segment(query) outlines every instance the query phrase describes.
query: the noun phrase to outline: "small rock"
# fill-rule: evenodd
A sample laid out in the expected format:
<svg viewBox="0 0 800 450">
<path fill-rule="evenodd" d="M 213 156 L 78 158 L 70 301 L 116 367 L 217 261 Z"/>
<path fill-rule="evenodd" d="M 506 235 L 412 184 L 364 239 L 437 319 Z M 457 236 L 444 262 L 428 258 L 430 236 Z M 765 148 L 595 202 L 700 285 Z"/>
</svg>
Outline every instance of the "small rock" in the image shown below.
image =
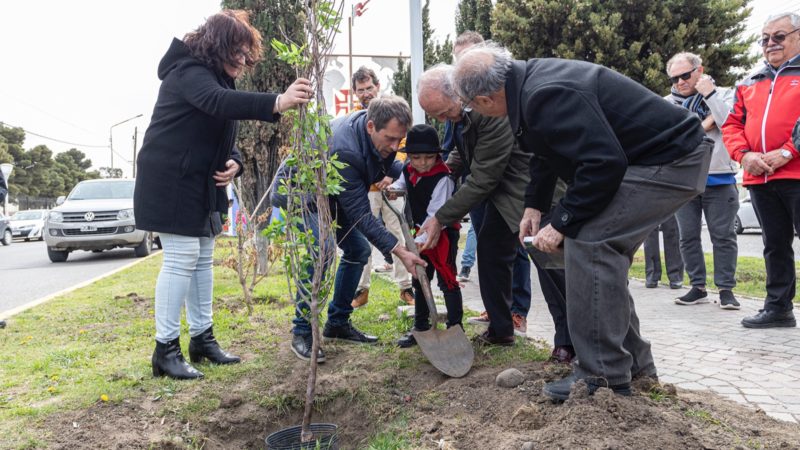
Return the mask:
<svg viewBox="0 0 800 450">
<path fill-rule="evenodd" d="M 385 313 L 380 315 L 379 314 L 378 321 L 381 322 L 386 322 L 390 320 L 390 318 L 389 314 Z"/>
<path fill-rule="evenodd" d="M 525 376 L 522 372 L 515 368 L 511 368 L 505 370 L 496 376 L 496 385 L 500 387 L 513 388 L 518 386 L 525 382 Z"/>
<path fill-rule="evenodd" d="M 533 450 L 535 449 L 534 444 L 533 442 L 524 442 L 522 446 L 522 450 Z"/>
</svg>

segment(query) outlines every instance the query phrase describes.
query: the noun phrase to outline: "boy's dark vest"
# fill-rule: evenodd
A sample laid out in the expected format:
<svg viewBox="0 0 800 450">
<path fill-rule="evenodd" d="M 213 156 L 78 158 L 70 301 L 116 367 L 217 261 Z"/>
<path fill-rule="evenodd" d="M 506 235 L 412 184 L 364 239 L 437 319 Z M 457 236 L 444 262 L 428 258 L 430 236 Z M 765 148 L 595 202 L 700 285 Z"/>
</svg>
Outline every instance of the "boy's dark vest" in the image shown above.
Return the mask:
<svg viewBox="0 0 800 450">
<path fill-rule="evenodd" d="M 427 209 L 435 188 L 442 177 L 448 176 L 448 171 L 441 160 L 430 171 L 423 174 L 416 174 L 416 184 L 411 182 L 411 175 L 409 171 L 410 163 L 406 163 L 403 168 L 403 174 L 406 181 L 407 196 L 407 200 L 409 204 L 414 225 L 421 226 L 427 217 Z M 445 170 L 436 170 L 440 164 L 445 167 Z"/>
</svg>

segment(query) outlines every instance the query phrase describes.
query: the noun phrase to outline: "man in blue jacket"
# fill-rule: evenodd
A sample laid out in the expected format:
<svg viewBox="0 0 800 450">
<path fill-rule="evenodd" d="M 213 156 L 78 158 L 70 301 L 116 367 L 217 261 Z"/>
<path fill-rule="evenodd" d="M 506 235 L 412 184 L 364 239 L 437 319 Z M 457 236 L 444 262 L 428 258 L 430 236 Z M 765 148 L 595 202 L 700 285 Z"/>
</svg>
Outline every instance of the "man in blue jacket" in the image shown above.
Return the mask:
<svg viewBox="0 0 800 450">
<path fill-rule="evenodd" d="M 411 112 L 406 100 L 396 96 L 385 96 L 371 100 L 369 108 L 335 120 L 331 123 L 332 135 L 329 152 L 347 166 L 338 171 L 343 179 L 341 193 L 331 198 L 332 210 L 339 227 L 336 232 L 337 243 L 342 252 L 334 283 L 333 297 L 328 305 L 328 318 L 322 334 L 325 340 L 341 340 L 346 342 L 371 344 L 377 342 L 377 337 L 364 334 L 349 321 L 353 308 L 351 304 L 364 267 L 371 253 L 370 243 L 385 255 L 392 253 L 412 274 L 416 264 L 426 265 L 424 261 L 405 248 L 371 212 L 368 196 L 369 187 L 387 176 L 397 179 L 403 166 L 395 157 L 399 144 L 412 124 Z M 311 328 L 306 318 L 297 312 L 294 322 L 292 349 L 299 358 L 306 360 L 310 358 L 312 345 Z M 272 205 L 285 207 L 285 202 L 273 189 Z M 276 176 L 276 181 L 286 177 L 283 165 Z M 317 357 L 319 362 L 325 361 L 324 352 Z"/>
<path fill-rule="evenodd" d="M 567 296 L 567 321 L 577 358 L 570 376 L 544 385 L 544 395 L 556 400 L 568 399 L 571 386 L 580 380 L 586 383 L 590 394 L 605 386 L 622 395 L 630 395 L 631 377 L 657 376 L 649 342 L 639 334 L 639 322 L 626 281 L 633 256 L 651 230 L 704 190 L 713 142 L 706 138 L 697 116 L 665 101 L 641 85 L 608 68 L 586 62 L 554 59 L 513 60 L 508 50 L 493 45 L 471 49 L 458 60 L 454 75 L 455 88 L 464 105 L 482 114 L 497 117 L 506 116 L 521 148 L 531 153 L 530 180 L 525 196 L 525 209 L 520 225 L 520 238 L 534 235 L 536 248 L 549 254 L 564 246 Z M 564 197 L 552 208 L 550 225 L 540 227 L 541 215 L 549 211 L 558 177 L 568 183 Z"/>
</svg>

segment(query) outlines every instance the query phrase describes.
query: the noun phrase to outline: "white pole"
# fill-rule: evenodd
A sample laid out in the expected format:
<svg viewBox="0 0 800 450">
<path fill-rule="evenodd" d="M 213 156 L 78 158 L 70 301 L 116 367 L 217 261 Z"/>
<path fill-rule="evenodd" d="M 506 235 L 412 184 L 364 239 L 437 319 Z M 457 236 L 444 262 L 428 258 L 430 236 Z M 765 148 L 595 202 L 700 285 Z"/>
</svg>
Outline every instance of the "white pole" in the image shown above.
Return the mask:
<svg viewBox="0 0 800 450">
<path fill-rule="evenodd" d="M 410 30 L 411 40 L 410 65 L 411 83 L 412 111 L 414 123 L 419 124 L 424 123 L 424 112 L 420 106 L 418 101 L 417 88 L 417 82 L 423 71 L 423 45 L 421 0 L 409 0 L 410 12 Z"/>
</svg>

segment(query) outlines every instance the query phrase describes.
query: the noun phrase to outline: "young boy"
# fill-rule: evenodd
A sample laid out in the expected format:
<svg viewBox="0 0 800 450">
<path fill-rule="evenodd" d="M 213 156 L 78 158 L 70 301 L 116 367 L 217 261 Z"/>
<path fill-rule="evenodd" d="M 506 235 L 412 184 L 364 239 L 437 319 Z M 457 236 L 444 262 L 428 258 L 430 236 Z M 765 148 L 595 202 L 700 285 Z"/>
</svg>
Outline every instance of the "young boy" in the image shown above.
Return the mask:
<svg viewBox="0 0 800 450">
<path fill-rule="evenodd" d="M 406 190 L 406 203 L 410 209 L 414 227 L 417 231 L 452 195 L 454 188 L 454 182 L 449 176 L 449 170 L 441 157 L 441 148 L 436 130 L 431 126 L 422 124 L 413 126 L 407 135 L 405 151 L 407 155 L 406 163 L 398 180 L 389 187 L 393 190 Z M 461 325 L 463 313 L 461 290 L 456 279 L 456 260 L 460 223 L 445 226 L 436 247 L 421 253 L 421 257 L 428 263 L 426 270 L 428 278 L 431 279 L 435 270 L 438 277 L 438 284 L 443 293 L 448 312 L 447 327 Z M 415 314 L 414 329 L 421 331 L 430 329 L 430 313 L 418 280 L 414 277 L 413 284 L 415 300 Z M 403 348 L 416 345 L 416 340 L 410 332 L 398 341 L 398 345 Z M 416 237 L 415 242 L 425 242 L 425 235 Z"/>
</svg>

